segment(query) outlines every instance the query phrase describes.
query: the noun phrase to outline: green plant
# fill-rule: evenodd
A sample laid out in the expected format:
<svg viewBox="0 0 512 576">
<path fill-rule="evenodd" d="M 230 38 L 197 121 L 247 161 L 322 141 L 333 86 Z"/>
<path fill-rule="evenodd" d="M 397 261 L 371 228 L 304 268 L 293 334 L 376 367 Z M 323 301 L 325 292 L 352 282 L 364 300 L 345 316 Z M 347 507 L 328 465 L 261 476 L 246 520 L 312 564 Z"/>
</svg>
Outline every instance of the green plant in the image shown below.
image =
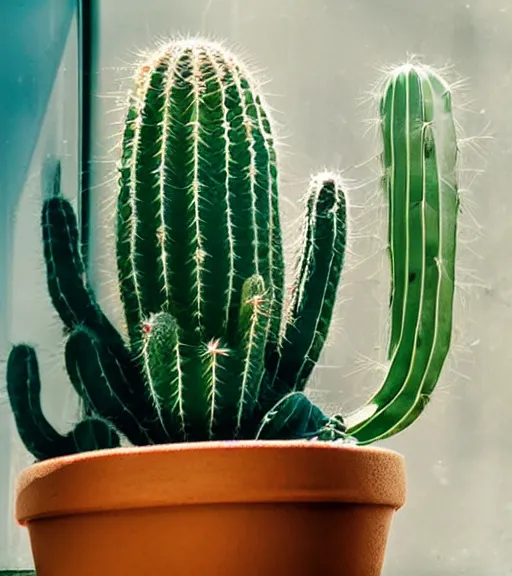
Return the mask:
<svg viewBox="0 0 512 576">
<path fill-rule="evenodd" d="M 429 67 L 407 64 L 392 71 L 380 101 L 380 110 L 383 145 L 384 186 L 388 203 L 388 235 L 392 285 L 391 304 L 391 330 L 389 348 L 390 367 L 382 386 L 363 408 L 345 419 L 350 431 L 362 444 L 383 439 L 399 432 L 411 424 L 423 411 L 436 385 L 451 344 L 453 302 L 454 298 L 457 221 L 460 207 L 457 178 L 457 138 L 452 112 L 452 96 L 448 85 Z"/>
<path fill-rule="evenodd" d="M 277 160 L 269 112 L 251 75 L 235 57 L 216 44 L 190 40 L 170 43 L 151 55 L 138 70 L 124 125 L 117 210 L 117 269 L 128 342 L 119 334 L 101 310 L 87 281 L 79 250 L 77 221 L 69 202 L 59 194 L 45 201 L 41 218 L 49 294 L 68 332 L 65 354 L 68 375 L 83 404 L 84 427 L 92 421 L 102 434 L 89 434 L 88 443 L 102 448 L 119 443 L 119 432 L 135 445 L 221 439 L 347 439 L 348 434 L 363 444 L 395 434 L 413 422 L 423 410 L 435 386 L 450 344 L 458 199 L 456 180 L 456 142 L 449 88 L 434 72 L 424 66 L 406 65 L 392 71 L 381 97 L 384 180 L 389 209 L 389 249 L 392 273 L 390 368 L 382 387 L 364 407 L 350 415 L 329 417 L 303 393 L 327 338 L 344 260 L 347 235 L 347 210 L 343 185 L 336 173 L 313 176 L 307 194 L 302 245 L 290 297 L 284 313 L 284 267 L 279 211 Z M 24 344 L 12 348 L 7 376 L 10 401 L 22 440 L 38 459 L 83 449 L 83 444 L 69 446 L 77 430 L 62 438 L 43 417 L 39 401 L 40 383 L 34 349 Z"/>
</svg>

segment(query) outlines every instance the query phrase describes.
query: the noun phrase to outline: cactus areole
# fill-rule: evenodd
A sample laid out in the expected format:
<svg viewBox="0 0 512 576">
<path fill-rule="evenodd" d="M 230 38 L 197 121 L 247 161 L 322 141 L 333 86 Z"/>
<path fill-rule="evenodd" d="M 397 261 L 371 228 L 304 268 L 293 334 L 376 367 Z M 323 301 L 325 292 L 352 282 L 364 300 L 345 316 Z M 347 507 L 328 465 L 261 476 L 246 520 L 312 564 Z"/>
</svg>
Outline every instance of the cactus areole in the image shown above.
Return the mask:
<svg viewBox="0 0 512 576">
<path fill-rule="evenodd" d="M 258 453 L 257 446 L 283 446 L 281 441 L 302 440 L 292 446 L 324 454 L 350 453 L 345 465 L 375 467 L 402 489 L 405 483 L 401 461 L 385 451 L 358 447 L 400 433 L 422 413 L 435 387 L 450 346 L 458 210 L 457 145 L 449 86 L 430 68 L 410 63 L 390 72 L 380 95 L 383 179 L 388 211 L 388 233 L 391 280 L 389 366 L 380 388 L 366 404 L 350 414 L 327 414 L 304 393 L 327 338 L 343 267 L 349 227 L 344 183 L 335 172 L 313 175 L 306 196 L 302 239 L 291 290 L 285 299 L 282 233 L 280 225 L 278 164 L 271 115 L 255 79 L 240 60 L 219 44 L 190 39 L 167 43 L 146 58 L 137 71 L 124 122 L 119 165 L 116 229 L 117 278 L 125 321 L 122 331 L 117 330 L 100 307 L 88 282 L 80 253 L 77 220 L 72 207 L 59 190 L 43 204 L 41 223 L 49 296 L 66 330 L 65 363 L 70 381 L 81 400 L 82 419 L 68 434 L 60 434 L 44 417 L 40 399 L 41 386 L 36 352 L 28 343 L 13 346 L 6 375 L 9 397 L 21 440 L 38 461 L 87 452 L 70 460 L 70 469 L 53 464 L 61 459 L 35 465 L 57 481 L 68 473 L 80 485 L 78 469 L 114 454 L 141 456 L 174 450 L 173 466 L 197 461 L 186 455 L 191 446 L 243 446 L 271 466 L 280 466 L 271 448 Z M 30 470 L 22 481 L 18 499 L 18 520 L 30 524 L 36 516 L 24 507 L 32 486 Z M 339 564 L 353 576 L 381 573 L 378 560 L 370 573 L 344 561 Z M 392 511 L 403 504 L 403 490 L 389 501 L 367 499 Z M 323 489 L 314 481 L 305 501 L 325 501 Z M 81 574 L 79 556 L 60 573 L 54 566 L 51 574 Z M 278 564 L 257 564 L 260 573 L 275 573 Z M 266 519 L 262 530 L 290 529 Z M 120 446 L 122 440 L 145 449 L 127 448 L 90 453 Z M 320 472 L 303 468 L 304 478 L 317 478 Z M 333 501 L 347 502 L 343 489 Z M 206 573 L 199 568 L 178 574 Z M 270 471 L 260 473 L 272 483 Z"/>
</svg>

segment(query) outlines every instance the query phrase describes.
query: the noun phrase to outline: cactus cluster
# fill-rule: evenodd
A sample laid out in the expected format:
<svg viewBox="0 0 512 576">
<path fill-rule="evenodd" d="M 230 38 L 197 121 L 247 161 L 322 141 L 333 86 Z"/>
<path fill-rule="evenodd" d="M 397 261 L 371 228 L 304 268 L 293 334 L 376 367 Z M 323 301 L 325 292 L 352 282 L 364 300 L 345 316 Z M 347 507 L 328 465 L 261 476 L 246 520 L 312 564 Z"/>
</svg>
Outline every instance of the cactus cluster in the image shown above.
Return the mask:
<svg viewBox="0 0 512 576">
<path fill-rule="evenodd" d="M 139 67 L 127 111 L 122 139 L 116 224 L 118 280 L 127 333 L 121 335 L 103 313 L 88 283 L 79 248 L 77 219 L 69 202 L 59 193 L 44 201 L 41 220 L 48 289 L 54 306 L 68 332 L 64 357 L 69 378 L 82 401 L 83 419 L 72 432 L 61 436 L 44 417 L 40 402 L 40 382 L 35 351 L 27 344 L 13 346 L 8 364 L 7 382 L 10 401 L 21 439 L 37 459 L 119 445 L 122 436 L 135 445 L 208 440 L 247 439 L 344 439 L 352 436 L 362 445 L 394 434 L 411 424 L 423 410 L 436 384 L 450 344 L 458 199 L 456 172 L 457 145 L 448 86 L 430 68 L 410 64 L 393 70 L 382 93 L 380 106 L 385 190 L 388 205 L 389 249 L 392 273 L 390 368 L 381 388 L 362 408 L 347 416 L 325 414 L 304 392 L 327 337 L 343 268 L 347 238 L 347 207 L 343 183 L 334 172 L 313 176 L 307 193 L 302 242 L 291 291 L 285 304 L 283 251 L 279 212 L 278 169 L 270 113 L 249 70 L 222 46 L 199 40 L 182 40 L 163 45 Z"/>
</svg>

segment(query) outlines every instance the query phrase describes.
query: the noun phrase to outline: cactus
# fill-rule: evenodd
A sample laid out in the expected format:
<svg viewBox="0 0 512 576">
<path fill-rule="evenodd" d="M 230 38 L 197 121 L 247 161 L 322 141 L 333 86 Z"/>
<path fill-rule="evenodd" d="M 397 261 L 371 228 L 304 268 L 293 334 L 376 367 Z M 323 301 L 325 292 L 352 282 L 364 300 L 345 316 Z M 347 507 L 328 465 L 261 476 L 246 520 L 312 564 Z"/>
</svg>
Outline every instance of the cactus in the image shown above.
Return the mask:
<svg viewBox="0 0 512 576">
<path fill-rule="evenodd" d="M 450 347 L 454 290 L 456 238 L 459 201 L 457 182 L 457 141 L 452 112 L 451 92 L 448 85 L 429 67 L 408 64 L 393 71 L 380 101 L 381 128 L 384 145 L 383 160 L 388 209 L 389 248 L 392 278 L 391 329 L 389 350 L 390 366 L 382 386 L 366 405 L 345 419 L 350 432 L 362 443 L 384 439 L 406 428 L 421 414 L 433 391 Z"/>
<path fill-rule="evenodd" d="M 347 222 L 346 202 L 341 180 L 335 174 L 323 173 L 312 178 L 306 198 L 306 211 L 302 242 L 286 321 L 275 374 L 275 380 L 278 384 L 279 393 L 298 391 L 303 391 L 323 348 L 329 329 L 344 261 L 347 236 Z"/>
<path fill-rule="evenodd" d="M 246 415 L 251 412 L 258 396 L 266 345 L 278 338 L 283 277 L 282 248 L 275 235 L 279 230 L 275 154 L 266 112 L 252 80 L 240 63 L 215 47 L 184 42 L 167 46 L 139 71 L 126 122 L 123 139 L 118 204 L 117 258 L 121 293 L 132 349 L 144 357 L 144 373 L 162 427 L 166 418 L 179 423 L 181 439 L 228 438 L 241 433 Z M 173 348 L 172 370 L 158 370 L 159 354 L 167 348 Z M 167 315 L 158 317 L 156 329 L 150 318 L 163 312 Z"/>
<path fill-rule="evenodd" d="M 118 444 L 121 435 L 135 445 L 223 439 L 346 439 L 349 434 L 362 444 L 388 436 L 405 428 L 421 413 L 435 385 L 450 344 L 456 222 L 458 205 L 455 175 L 456 142 L 448 87 L 429 69 L 415 65 L 397 69 L 390 77 L 381 101 L 384 170 L 389 209 L 389 237 L 392 274 L 390 369 L 380 391 L 362 408 L 347 417 L 327 415 L 306 396 L 305 388 L 328 336 L 347 244 L 347 207 L 343 183 L 336 173 L 323 173 L 312 177 L 306 196 L 302 241 L 289 301 L 284 305 L 284 263 L 279 211 L 277 158 L 269 111 L 249 70 L 219 44 L 185 39 L 164 45 L 139 67 L 124 124 L 117 199 L 116 248 L 119 289 L 125 317 L 126 337 L 118 332 L 101 309 L 88 282 L 79 249 L 77 220 L 69 202 L 58 191 L 42 205 L 42 232 L 49 295 L 67 331 L 65 359 L 69 379 L 84 405 L 84 421 L 64 438 L 57 434 L 42 414 L 39 398 L 40 385 L 34 349 L 23 344 L 12 348 L 7 375 L 9 396 L 22 441 L 37 459 Z M 87 443 L 82 430 L 91 430 L 97 444 Z"/>
<path fill-rule="evenodd" d="M 41 385 L 38 364 L 35 351 L 32 347 L 25 345 L 18 345 L 13 348 L 10 354 L 8 362 L 8 390 L 9 398 L 19 433 L 22 440 L 29 451 L 38 459 L 61 456 L 83 451 L 119 446 L 119 437 L 109 424 L 97 418 L 85 418 L 80 422 L 66 435 L 59 434 L 46 419 L 43 413 L 40 400 Z"/>
</svg>

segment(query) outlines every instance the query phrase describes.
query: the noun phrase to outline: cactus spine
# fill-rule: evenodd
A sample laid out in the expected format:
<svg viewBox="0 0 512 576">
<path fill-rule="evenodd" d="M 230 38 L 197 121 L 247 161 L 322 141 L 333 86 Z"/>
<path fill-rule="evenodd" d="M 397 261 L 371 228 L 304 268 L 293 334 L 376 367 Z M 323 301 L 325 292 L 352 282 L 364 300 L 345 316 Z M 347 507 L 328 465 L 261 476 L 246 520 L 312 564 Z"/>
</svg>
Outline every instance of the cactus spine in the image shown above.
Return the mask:
<svg viewBox="0 0 512 576">
<path fill-rule="evenodd" d="M 39 398 L 40 386 L 35 350 L 25 344 L 12 348 L 7 375 L 10 400 L 24 445 L 39 459 L 85 449 L 118 445 L 120 434 L 136 445 L 218 439 L 345 439 L 348 432 L 363 444 L 386 437 L 404 429 L 420 414 L 435 385 L 450 344 L 458 199 L 455 173 L 456 142 L 448 87 L 427 67 L 407 66 L 396 70 L 389 79 L 381 100 L 383 159 L 389 211 L 389 236 L 392 279 L 390 370 L 375 397 L 345 420 L 341 415 L 329 417 L 303 393 L 327 338 L 344 262 L 347 239 L 347 208 L 343 183 L 335 173 L 314 175 L 308 188 L 301 249 L 297 257 L 294 281 L 286 311 L 283 302 L 284 267 L 279 213 L 277 160 L 269 112 L 249 71 L 220 45 L 189 39 L 162 46 L 138 70 L 125 121 L 120 162 L 116 237 L 117 269 L 128 342 L 115 329 L 100 308 L 88 283 L 78 247 L 78 226 L 71 206 L 58 192 L 43 204 L 42 231 L 49 292 L 54 306 L 69 332 L 65 351 L 68 376 L 84 405 L 84 420 L 66 436 L 58 435 L 42 415 Z"/>
</svg>

